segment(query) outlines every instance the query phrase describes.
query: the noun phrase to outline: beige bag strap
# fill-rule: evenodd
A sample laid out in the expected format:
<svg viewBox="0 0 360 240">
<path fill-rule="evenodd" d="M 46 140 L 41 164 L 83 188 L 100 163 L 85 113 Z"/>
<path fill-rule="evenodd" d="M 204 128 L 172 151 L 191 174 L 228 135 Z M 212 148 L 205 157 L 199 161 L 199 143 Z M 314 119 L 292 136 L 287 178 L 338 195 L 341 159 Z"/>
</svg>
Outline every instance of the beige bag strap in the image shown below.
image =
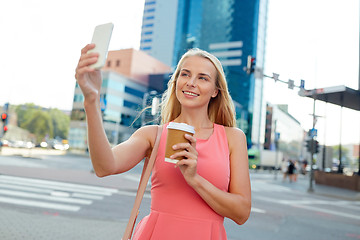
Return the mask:
<svg viewBox="0 0 360 240">
<path fill-rule="evenodd" d="M 152 169 L 154 165 L 160 140 L 162 130 L 162 126 L 158 126 L 157 136 L 156 137 L 154 146 L 150 156 L 150 159 L 145 159 L 144 165 L 137 193 L 135 200 L 135 201 L 128 223 L 124 233 L 122 239 L 125 240 L 131 239 L 133 230 L 135 225 L 137 216 L 138 216 L 139 210 L 140 205 L 149 179 Z"/>
</svg>

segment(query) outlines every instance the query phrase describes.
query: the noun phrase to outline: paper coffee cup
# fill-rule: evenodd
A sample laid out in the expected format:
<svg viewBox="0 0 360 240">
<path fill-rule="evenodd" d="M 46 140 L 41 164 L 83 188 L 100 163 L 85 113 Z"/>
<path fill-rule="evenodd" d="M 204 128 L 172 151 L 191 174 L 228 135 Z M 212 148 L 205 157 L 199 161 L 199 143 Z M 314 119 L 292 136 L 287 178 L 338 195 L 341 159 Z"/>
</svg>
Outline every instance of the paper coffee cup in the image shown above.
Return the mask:
<svg viewBox="0 0 360 240">
<path fill-rule="evenodd" d="M 194 127 L 187 124 L 183 123 L 170 122 L 168 126 L 167 127 L 167 137 L 165 153 L 165 162 L 176 163 L 183 158 L 180 158 L 172 159 L 169 157 L 178 151 L 173 150 L 172 146 L 179 143 L 185 143 L 190 142 L 185 138 L 185 134 L 195 135 L 195 131 Z M 177 150 L 180 151 L 182 150 Z"/>
</svg>

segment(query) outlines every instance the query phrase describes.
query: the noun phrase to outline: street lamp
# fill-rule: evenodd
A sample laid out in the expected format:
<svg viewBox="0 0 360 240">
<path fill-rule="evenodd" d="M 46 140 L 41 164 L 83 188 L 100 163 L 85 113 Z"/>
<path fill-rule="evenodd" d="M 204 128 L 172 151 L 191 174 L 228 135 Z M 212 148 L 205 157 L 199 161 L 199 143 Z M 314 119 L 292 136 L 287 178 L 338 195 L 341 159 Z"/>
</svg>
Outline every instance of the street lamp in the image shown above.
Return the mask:
<svg viewBox="0 0 360 240">
<path fill-rule="evenodd" d="M 145 117 L 146 111 L 145 111 L 147 107 L 147 103 L 150 96 L 154 96 L 152 101 L 151 112 L 151 113 L 154 117 L 157 113 L 157 109 L 159 105 L 159 98 L 158 98 L 155 96 L 159 93 L 157 91 L 153 90 L 152 91 L 144 93 L 142 106 L 143 110 L 142 109 L 141 124 L 143 127 L 145 124 Z"/>
</svg>

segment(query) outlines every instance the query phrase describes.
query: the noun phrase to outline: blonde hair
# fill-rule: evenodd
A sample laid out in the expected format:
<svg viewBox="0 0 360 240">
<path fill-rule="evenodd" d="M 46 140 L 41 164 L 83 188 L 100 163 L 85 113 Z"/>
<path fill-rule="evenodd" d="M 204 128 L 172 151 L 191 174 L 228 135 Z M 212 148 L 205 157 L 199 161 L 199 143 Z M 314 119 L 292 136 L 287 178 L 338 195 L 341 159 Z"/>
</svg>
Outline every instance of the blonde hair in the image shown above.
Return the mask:
<svg viewBox="0 0 360 240">
<path fill-rule="evenodd" d="M 214 123 L 230 127 L 236 127 L 236 121 L 234 104 L 230 95 L 228 91 L 228 88 L 224 72 L 221 64 L 219 60 L 213 55 L 203 50 L 197 49 L 199 48 L 195 48 L 187 51 L 182 57 L 178 63 L 176 69 L 168 83 L 168 88 L 164 93 L 162 98 L 161 111 L 161 124 L 167 123 L 173 120 L 180 115 L 181 111 L 181 106 L 176 96 L 176 82 L 178 78 L 183 64 L 186 58 L 193 56 L 199 56 L 207 59 L 212 62 L 217 72 L 217 77 L 215 83 L 218 90 L 217 96 L 211 99 L 208 108 L 208 114 L 210 121 L 214 122 Z"/>
</svg>

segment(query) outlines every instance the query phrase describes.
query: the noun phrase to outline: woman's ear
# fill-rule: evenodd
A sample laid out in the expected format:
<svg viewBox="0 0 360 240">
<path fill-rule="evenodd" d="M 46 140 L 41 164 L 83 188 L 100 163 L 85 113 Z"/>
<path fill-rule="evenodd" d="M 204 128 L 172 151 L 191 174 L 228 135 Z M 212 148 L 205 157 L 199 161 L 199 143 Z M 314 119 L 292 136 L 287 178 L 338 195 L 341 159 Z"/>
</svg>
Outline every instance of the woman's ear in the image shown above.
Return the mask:
<svg viewBox="0 0 360 240">
<path fill-rule="evenodd" d="M 219 90 L 218 89 L 217 87 L 214 91 L 213 95 L 212 93 L 212 98 L 215 98 L 217 95 Z"/>
</svg>

